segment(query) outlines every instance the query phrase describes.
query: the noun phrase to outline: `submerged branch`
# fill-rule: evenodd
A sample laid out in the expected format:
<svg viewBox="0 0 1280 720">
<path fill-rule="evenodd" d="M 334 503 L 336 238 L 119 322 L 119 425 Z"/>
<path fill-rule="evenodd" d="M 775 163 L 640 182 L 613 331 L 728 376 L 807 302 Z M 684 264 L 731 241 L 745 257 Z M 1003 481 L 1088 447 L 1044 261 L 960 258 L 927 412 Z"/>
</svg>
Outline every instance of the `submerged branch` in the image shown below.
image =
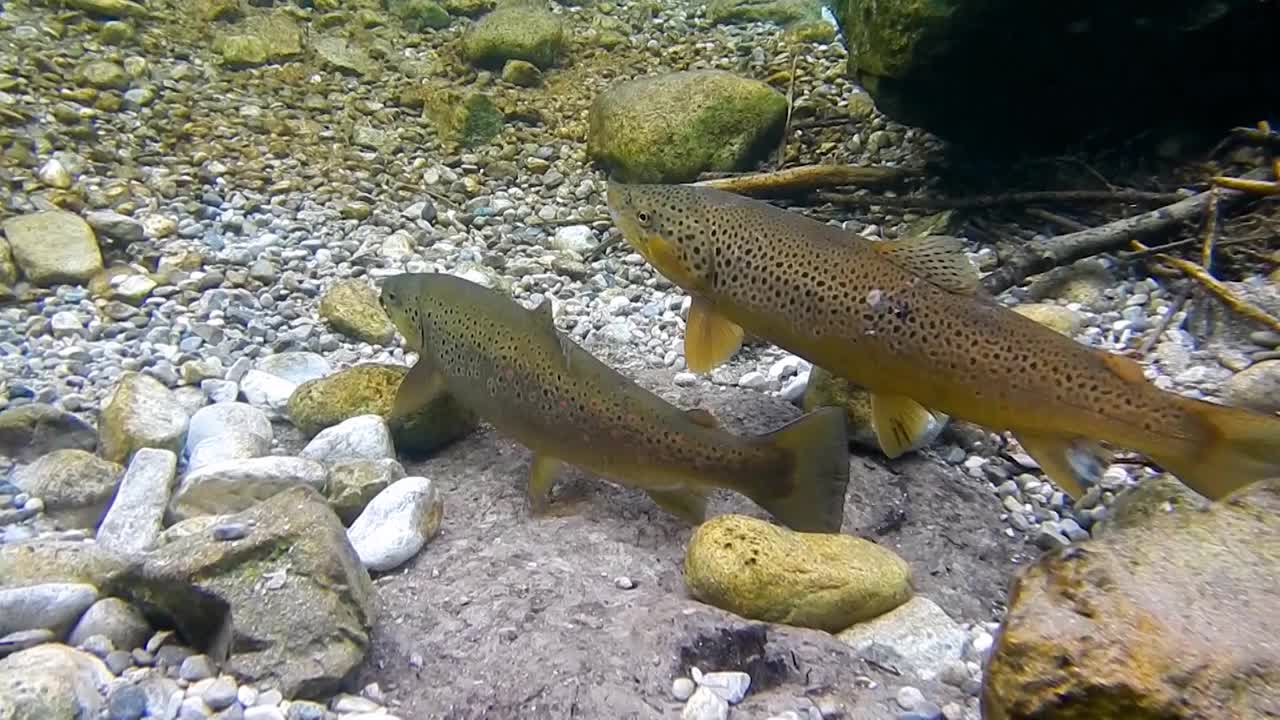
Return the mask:
<svg viewBox="0 0 1280 720">
<path fill-rule="evenodd" d="M 770 172 L 746 174 L 698 181 L 695 185 L 709 187 L 749 196 L 796 195 L 822 188 L 846 186 L 871 186 L 895 183 L 907 178 L 920 175 L 920 171 L 914 169 L 882 166 L 811 165 Z"/>
<path fill-rule="evenodd" d="M 813 194 L 815 199 L 836 204 L 862 207 L 873 206 L 939 209 L 963 209 L 1039 203 L 1080 202 L 1121 202 L 1163 204 L 1173 203 L 1184 197 L 1177 194 L 1148 192 L 1133 190 L 1074 190 L 1070 191 L 1036 191 L 954 198 L 919 196 L 894 197 L 823 192 Z"/>
</svg>

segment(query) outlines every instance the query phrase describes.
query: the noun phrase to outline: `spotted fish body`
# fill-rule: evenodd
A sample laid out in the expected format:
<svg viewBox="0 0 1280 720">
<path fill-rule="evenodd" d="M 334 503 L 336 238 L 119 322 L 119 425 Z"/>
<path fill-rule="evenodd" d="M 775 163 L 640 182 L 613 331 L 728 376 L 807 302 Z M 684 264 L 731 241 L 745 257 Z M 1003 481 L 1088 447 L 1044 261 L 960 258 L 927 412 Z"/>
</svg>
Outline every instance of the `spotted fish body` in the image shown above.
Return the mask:
<svg viewBox="0 0 1280 720">
<path fill-rule="evenodd" d="M 549 303 L 531 311 L 495 291 L 449 274 L 398 275 L 384 280 L 381 297 L 390 317 L 421 358 L 400 390 L 406 397 L 426 386 L 439 385 L 497 429 L 532 449 L 535 455 L 530 482 L 530 500 L 541 510 L 558 461 L 564 461 L 620 483 L 647 490 L 659 503 L 700 522 L 707 491 L 720 486 L 745 494 L 790 526 L 805 530 L 838 531 L 843 517 L 843 500 L 849 472 L 842 413 L 810 413 L 770 435 L 745 439 L 718 428 L 705 412 L 678 409 L 604 364 L 554 329 Z"/>
<path fill-rule="evenodd" d="M 1145 453 L 1202 493 L 1215 498 L 1253 480 L 1280 474 L 1280 418 L 1193 400 L 1160 390 L 1146 380 L 1140 366 L 1126 358 L 1084 346 L 996 303 L 979 289 L 977 274 L 953 238 L 933 237 L 875 242 L 775 206 L 711 188 L 681 185 L 626 185 L 610 182 L 607 202 L 626 239 L 660 272 L 694 296 L 688 332 L 713 344 L 745 328 L 871 391 L 877 434 L 889 455 L 910 445 L 925 407 L 998 430 L 1010 430 L 1054 480 L 1075 496 L 1106 467 L 1095 440 Z M 704 363 L 719 362 L 737 346 L 728 341 Z"/>
</svg>

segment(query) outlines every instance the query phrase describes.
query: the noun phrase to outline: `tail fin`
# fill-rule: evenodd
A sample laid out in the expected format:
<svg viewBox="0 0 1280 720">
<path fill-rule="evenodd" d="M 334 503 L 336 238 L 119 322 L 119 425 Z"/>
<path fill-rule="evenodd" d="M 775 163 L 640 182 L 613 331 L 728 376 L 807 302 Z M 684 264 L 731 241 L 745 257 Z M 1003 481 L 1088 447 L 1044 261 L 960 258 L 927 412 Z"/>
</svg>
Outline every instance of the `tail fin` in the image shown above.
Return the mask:
<svg viewBox="0 0 1280 720">
<path fill-rule="evenodd" d="M 1166 458 L 1160 453 L 1151 453 L 1152 459 L 1177 476 L 1187 485 L 1205 497 L 1216 500 L 1252 482 L 1269 478 L 1280 478 L 1280 417 L 1238 407 L 1226 406 L 1188 398 L 1179 398 L 1185 411 L 1199 419 L 1205 431 L 1201 442 L 1180 452 L 1170 452 Z"/>
<path fill-rule="evenodd" d="M 848 437 L 844 410 L 836 407 L 824 407 L 802 416 L 776 431 L 760 437 L 759 441 L 787 450 L 791 455 L 789 492 L 782 496 L 759 492 L 751 498 L 768 511 L 783 524 L 797 531 L 838 533 L 842 527 L 845 496 L 849 477 Z"/>
</svg>

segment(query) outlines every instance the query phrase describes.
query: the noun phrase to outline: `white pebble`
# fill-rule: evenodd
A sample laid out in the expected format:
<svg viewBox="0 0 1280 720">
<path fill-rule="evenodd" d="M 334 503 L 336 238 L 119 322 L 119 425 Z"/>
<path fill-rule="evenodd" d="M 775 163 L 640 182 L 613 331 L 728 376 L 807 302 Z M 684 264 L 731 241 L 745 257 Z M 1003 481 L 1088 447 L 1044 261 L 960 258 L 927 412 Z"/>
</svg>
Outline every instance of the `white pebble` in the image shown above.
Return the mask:
<svg viewBox="0 0 1280 720">
<path fill-rule="evenodd" d="M 681 677 L 674 680 L 672 686 L 672 695 L 677 700 L 683 702 L 689 699 L 695 691 L 695 685 L 693 681 L 688 678 Z"/>
<path fill-rule="evenodd" d="M 728 703 L 709 689 L 705 687 L 699 687 L 688 700 L 681 714 L 681 720 L 727 720 L 729 709 Z"/>
<path fill-rule="evenodd" d="M 916 688 L 911 686 L 904 686 L 897 692 L 896 699 L 899 706 L 906 710 L 910 711 L 923 703 L 925 699 L 922 692 Z"/>
<path fill-rule="evenodd" d="M 736 704 L 742 701 L 750 686 L 751 679 L 747 673 L 738 671 L 717 672 L 706 673 L 699 682 L 700 686 L 709 689 L 730 704 Z"/>
</svg>

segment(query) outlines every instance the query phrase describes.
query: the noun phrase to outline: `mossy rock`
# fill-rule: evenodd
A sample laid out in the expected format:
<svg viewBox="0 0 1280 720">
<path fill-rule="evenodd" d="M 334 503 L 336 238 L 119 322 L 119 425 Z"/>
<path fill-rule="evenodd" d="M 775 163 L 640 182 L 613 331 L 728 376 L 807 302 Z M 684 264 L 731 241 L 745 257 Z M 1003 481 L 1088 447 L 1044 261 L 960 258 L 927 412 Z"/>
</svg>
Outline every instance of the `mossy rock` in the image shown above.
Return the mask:
<svg viewBox="0 0 1280 720">
<path fill-rule="evenodd" d="M 554 66 L 563 52 L 565 43 L 563 23 L 560 18 L 543 7 L 527 5 L 502 6 L 484 17 L 466 32 L 461 41 L 463 58 L 477 66 L 499 69 L 510 59 L 526 60 L 542 69 Z"/>
<path fill-rule="evenodd" d="M 784 40 L 791 43 L 804 44 L 829 44 L 836 41 L 837 35 L 837 29 L 823 18 L 811 20 L 801 20 L 789 25 L 784 35 Z"/>
<path fill-rule="evenodd" d="M 596 97 L 589 112 L 588 152 L 623 182 L 679 183 L 693 181 L 703 171 L 730 171 L 747 169 L 770 149 L 776 147 L 785 117 L 787 104 L 785 96 L 767 84 L 719 70 L 691 70 L 646 77 L 617 83 Z"/>
<path fill-rule="evenodd" d="M 439 3 L 434 0 L 393 0 L 390 4 L 391 11 L 400 18 L 406 29 L 416 32 L 421 32 L 428 29 L 442 29 L 448 27 L 452 21 L 449 11 Z"/>
<path fill-rule="evenodd" d="M 707 19 L 716 24 L 729 23 L 766 22 L 784 25 L 803 20 L 821 20 L 821 10 L 818 0 L 710 0 L 706 6 Z"/>
<path fill-rule="evenodd" d="M 369 363 L 355 366 L 300 385 L 290 398 L 287 410 L 291 421 L 309 437 L 326 428 L 358 415 L 377 414 L 389 421 L 397 451 L 415 454 L 429 454 L 471 433 L 478 425 L 478 418 L 455 401 L 453 396 L 443 393 L 405 423 L 391 423 L 391 411 L 396 393 L 408 370 L 407 366 Z"/>
<path fill-rule="evenodd" d="M 475 147 L 488 141 L 501 131 L 506 117 L 487 94 L 480 92 L 463 92 L 449 87 L 426 92 L 423 98 L 424 112 L 431 121 L 442 141 L 466 147 Z"/>
<path fill-rule="evenodd" d="M 367 281 L 356 278 L 338 281 L 326 291 L 320 302 L 319 315 L 335 330 L 353 339 L 377 345 L 385 345 L 394 338 L 395 330 L 379 302 L 377 293 Z"/>
<path fill-rule="evenodd" d="M 837 533 L 801 533 L 748 516 L 729 514 L 716 517 L 701 525 L 689 541 L 684 564 L 685 581 L 694 598 L 747 618 L 836 632 L 892 610 L 911 598 L 911 571 L 907 563 L 891 551 L 863 539 Z"/>
</svg>

